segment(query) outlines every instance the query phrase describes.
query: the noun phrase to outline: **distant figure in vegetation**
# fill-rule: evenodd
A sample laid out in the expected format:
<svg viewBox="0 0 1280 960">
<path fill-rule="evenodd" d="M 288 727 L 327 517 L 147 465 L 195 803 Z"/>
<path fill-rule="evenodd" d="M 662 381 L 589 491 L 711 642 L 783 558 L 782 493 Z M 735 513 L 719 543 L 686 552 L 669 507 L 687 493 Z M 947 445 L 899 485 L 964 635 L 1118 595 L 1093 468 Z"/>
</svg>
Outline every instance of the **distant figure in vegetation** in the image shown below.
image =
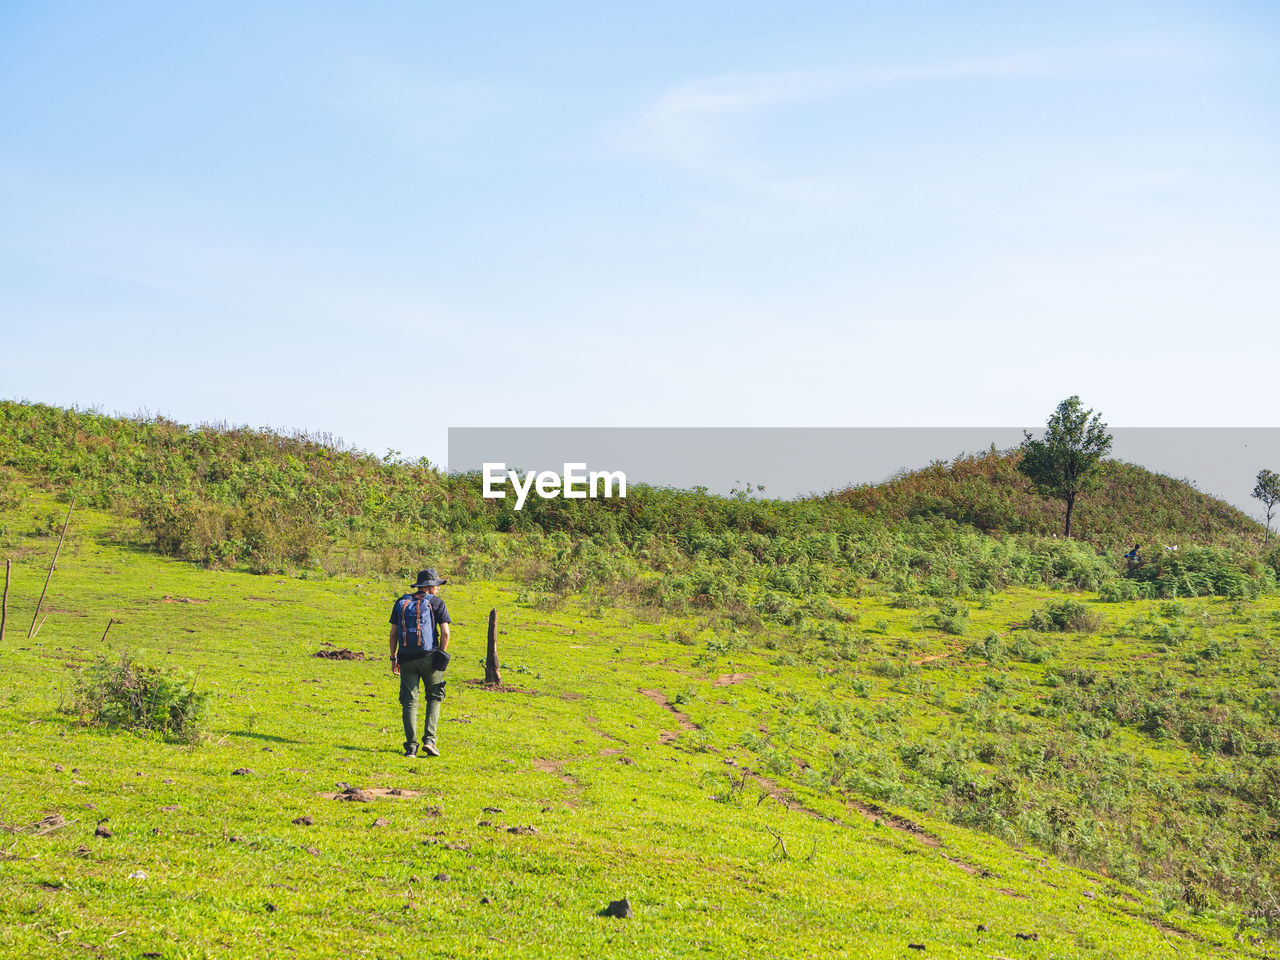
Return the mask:
<svg viewBox="0 0 1280 960">
<path fill-rule="evenodd" d="M 444 672 L 449 660 L 446 650 L 450 635 L 450 619 L 445 603 L 438 595 L 439 587 L 448 581 L 440 578 L 434 568 L 419 572 L 413 593 L 401 596 L 394 604 L 390 619 L 391 628 L 389 638 L 392 673 L 400 678 L 400 699 L 405 737 L 404 755 L 411 758 L 417 755 L 419 745 L 416 733 L 420 682 L 427 692 L 427 713 L 422 744 L 424 752 L 432 756 L 439 756 L 436 740 L 440 706 L 445 694 Z"/>
<path fill-rule="evenodd" d="M 1124 553 L 1124 558 L 1132 563 L 1137 563 L 1139 559 L 1139 545 L 1135 543 L 1131 551 L 1125 554 Z"/>
</svg>

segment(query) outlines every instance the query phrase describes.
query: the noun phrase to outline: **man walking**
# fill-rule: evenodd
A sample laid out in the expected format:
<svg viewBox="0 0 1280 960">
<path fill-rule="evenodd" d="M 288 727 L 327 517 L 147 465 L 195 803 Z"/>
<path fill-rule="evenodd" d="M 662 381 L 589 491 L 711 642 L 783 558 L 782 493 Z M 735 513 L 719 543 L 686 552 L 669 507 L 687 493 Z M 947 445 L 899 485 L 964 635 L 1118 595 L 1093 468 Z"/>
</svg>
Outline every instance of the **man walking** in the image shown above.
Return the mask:
<svg viewBox="0 0 1280 960">
<path fill-rule="evenodd" d="M 419 745 L 416 734 L 420 683 L 425 686 L 427 697 L 427 713 L 422 747 L 429 756 L 439 756 L 436 739 L 440 706 L 445 690 L 444 669 L 448 661 L 446 650 L 450 635 L 450 618 L 444 602 L 438 595 L 439 587 L 448 581 L 439 577 L 435 568 L 419 571 L 413 594 L 402 595 L 393 606 L 389 639 L 392 674 L 400 677 L 400 699 L 405 737 L 405 757 L 416 757 Z"/>
</svg>

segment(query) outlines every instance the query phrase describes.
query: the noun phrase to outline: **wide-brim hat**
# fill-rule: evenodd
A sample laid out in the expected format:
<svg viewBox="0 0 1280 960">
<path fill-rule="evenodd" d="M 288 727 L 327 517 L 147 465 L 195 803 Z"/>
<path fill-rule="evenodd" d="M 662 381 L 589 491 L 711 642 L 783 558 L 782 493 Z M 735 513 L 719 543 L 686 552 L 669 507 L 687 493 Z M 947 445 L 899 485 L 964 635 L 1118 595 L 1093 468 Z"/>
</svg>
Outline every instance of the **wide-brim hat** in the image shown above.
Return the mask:
<svg viewBox="0 0 1280 960">
<path fill-rule="evenodd" d="M 417 588 L 447 584 L 447 580 L 439 577 L 435 568 L 430 568 L 425 570 L 420 571 L 417 576 L 417 581 L 413 586 Z"/>
</svg>

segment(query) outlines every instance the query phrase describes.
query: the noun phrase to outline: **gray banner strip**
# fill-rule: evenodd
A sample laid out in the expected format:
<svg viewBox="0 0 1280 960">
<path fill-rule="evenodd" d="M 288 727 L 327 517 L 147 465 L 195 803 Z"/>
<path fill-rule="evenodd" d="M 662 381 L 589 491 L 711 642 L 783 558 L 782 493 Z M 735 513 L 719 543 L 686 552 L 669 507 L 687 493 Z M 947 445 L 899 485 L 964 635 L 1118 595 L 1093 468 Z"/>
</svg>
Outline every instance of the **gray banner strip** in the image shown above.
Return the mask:
<svg viewBox="0 0 1280 960">
<path fill-rule="evenodd" d="M 484 463 L 504 463 L 512 469 L 562 471 L 565 463 L 585 463 L 590 470 L 624 470 L 629 482 L 684 488 L 702 487 L 724 495 L 737 488 L 764 486 L 764 496 L 788 499 L 857 484 L 882 482 L 897 473 L 963 455 L 1018 446 L 1023 437 L 1023 428 L 690 428 L 449 428 L 448 469 L 457 472 L 480 471 Z M 1112 456 L 1194 484 L 1200 490 L 1218 497 L 1256 517 L 1261 517 L 1260 505 L 1249 496 L 1260 467 L 1280 471 L 1280 428 L 1114 428 Z"/>
</svg>

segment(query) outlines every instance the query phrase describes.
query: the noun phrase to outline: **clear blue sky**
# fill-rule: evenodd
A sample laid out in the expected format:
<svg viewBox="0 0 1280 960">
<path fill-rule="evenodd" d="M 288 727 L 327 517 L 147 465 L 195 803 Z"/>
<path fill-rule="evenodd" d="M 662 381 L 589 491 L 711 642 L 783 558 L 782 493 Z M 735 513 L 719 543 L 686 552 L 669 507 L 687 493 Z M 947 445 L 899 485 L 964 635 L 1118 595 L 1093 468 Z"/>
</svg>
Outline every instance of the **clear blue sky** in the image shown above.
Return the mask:
<svg viewBox="0 0 1280 960">
<path fill-rule="evenodd" d="M 1078 393 L 1115 425 L 1277 425 L 1273 355 L 1280 297 L 1280 5 L 1272 3 L 983 3 L 309 4 L 8 2 L 0 9 L 0 396 L 207 420 L 328 430 L 363 448 L 444 458 L 447 425 L 965 425 L 1041 423 L 1064 395 Z"/>
</svg>

